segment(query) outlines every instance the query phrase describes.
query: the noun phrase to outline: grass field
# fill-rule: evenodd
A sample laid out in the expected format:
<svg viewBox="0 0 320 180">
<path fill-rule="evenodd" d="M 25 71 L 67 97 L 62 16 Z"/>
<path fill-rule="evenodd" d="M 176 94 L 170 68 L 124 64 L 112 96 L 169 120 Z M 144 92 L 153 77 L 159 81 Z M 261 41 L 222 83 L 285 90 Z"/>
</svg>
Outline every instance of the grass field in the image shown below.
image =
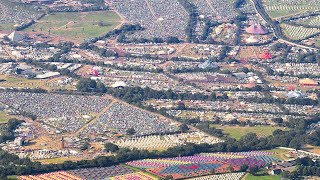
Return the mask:
<svg viewBox="0 0 320 180">
<path fill-rule="evenodd" d="M 320 29 L 318 28 L 307 28 L 300 26 L 295 26 L 283 23 L 280 25 L 283 30 L 284 34 L 289 38 L 295 40 L 299 40 L 304 39 L 312 35 L 314 35 L 320 32 Z"/>
<path fill-rule="evenodd" d="M 251 127 L 245 126 L 247 127 L 233 126 L 224 126 L 214 125 L 215 128 L 222 129 L 224 133 L 228 134 L 229 136 L 238 140 L 243 136 L 249 133 L 255 133 L 259 136 L 267 136 L 272 135 L 273 131 L 274 131 L 278 129 L 286 130 L 285 128 L 268 126 L 257 126 Z"/>
<path fill-rule="evenodd" d="M 300 12 L 302 11 L 285 10 L 270 10 L 266 12 L 268 13 L 268 14 L 271 18 L 278 19 L 276 18 L 291 16 Z"/>
<path fill-rule="evenodd" d="M 246 174 L 248 175 L 244 176 L 243 180 L 281 180 L 281 176 L 279 175 L 272 175 L 258 176 L 254 176 L 250 174 Z"/>
<path fill-rule="evenodd" d="M 80 158 L 75 158 L 69 157 L 71 158 L 65 157 L 61 157 L 59 158 L 47 159 L 37 160 L 35 161 L 40 162 L 44 164 L 60 164 L 66 161 L 78 161 L 82 159 Z"/>
<path fill-rule="evenodd" d="M 289 150 L 281 149 L 274 149 L 270 150 L 266 150 L 270 152 L 274 152 L 276 154 L 271 155 L 279 159 L 284 160 L 288 160 L 293 158 L 288 157 L 287 155 L 289 152 Z"/>
<path fill-rule="evenodd" d="M 0 79 L 4 80 L 6 81 L 0 82 L 0 87 L 13 87 L 17 88 L 19 87 L 23 88 L 27 87 L 32 88 L 39 88 L 43 86 L 45 81 L 41 80 L 30 79 L 10 76 L 4 75 L 0 75 Z"/>
<path fill-rule="evenodd" d="M 52 86 L 52 84 L 54 84 L 61 78 L 59 77 L 51 79 L 39 80 L 41 79 L 29 79 L 21 77 L 17 77 L 5 75 L 0 75 L 0 79 L 1 79 L 6 81 L 0 82 L 0 87 L 4 87 L 23 88 L 40 88 L 48 90 L 63 89 L 65 89 L 72 90 L 76 88 L 71 84 L 60 86 Z"/>
<path fill-rule="evenodd" d="M 70 12 L 56 13 L 50 14 L 44 17 L 38 21 L 32 26 L 26 29 L 25 31 L 30 31 L 49 34 L 49 30 L 51 34 L 62 36 L 74 40 L 78 41 L 82 41 L 86 39 L 95 37 L 103 35 L 112 30 L 120 24 L 121 19 L 115 12 L 109 11 L 98 11 L 96 12 Z"/>
<path fill-rule="evenodd" d="M 302 149 L 303 150 L 315 153 L 320 154 L 320 146 L 305 145 Z"/>
<path fill-rule="evenodd" d="M 8 176 L 7 178 L 10 180 L 18 180 L 17 176 Z"/>
<path fill-rule="evenodd" d="M 14 30 L 14 27 L 15 23 L 8 23 L 4 24 L 0 24 L 0 30 L 5 30 L 9 31 Z"/>
<path fill-rule="evenodd" d="M 12 116 L 8 115 L 6 112 L 2 111 L 0 111 L 0 124 L 7 123 L 10 118 L 12 118 Z"/>
</svg>

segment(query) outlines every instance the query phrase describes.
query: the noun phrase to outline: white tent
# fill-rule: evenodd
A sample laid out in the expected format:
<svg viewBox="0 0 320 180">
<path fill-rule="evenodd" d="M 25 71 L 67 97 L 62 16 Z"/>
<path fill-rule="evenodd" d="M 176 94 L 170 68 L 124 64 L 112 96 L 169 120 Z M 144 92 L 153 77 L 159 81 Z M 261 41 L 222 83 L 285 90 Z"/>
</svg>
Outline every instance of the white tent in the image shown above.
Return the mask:
<svg viewBox="0 0 320 180">
<path fill-rule="evenodd" d="M 26 38 L 25 37 L 23 34 L 20 34 L 15 31 L 11 33 L 8 37 L 11 41 L 21 41 Z"/>
</svg>

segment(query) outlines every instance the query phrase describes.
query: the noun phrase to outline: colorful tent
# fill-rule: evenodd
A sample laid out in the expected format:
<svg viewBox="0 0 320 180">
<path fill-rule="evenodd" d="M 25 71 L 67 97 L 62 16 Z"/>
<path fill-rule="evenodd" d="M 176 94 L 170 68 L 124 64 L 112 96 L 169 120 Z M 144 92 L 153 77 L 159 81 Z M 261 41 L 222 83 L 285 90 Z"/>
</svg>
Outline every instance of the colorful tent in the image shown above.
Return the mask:
<svg viewBox="0 0 320 180">
<path fill-rule="evenodd" d="M 268 32 L 268 31 L 265 27 L 260 24 L 253 24 L 244 30 L 246 31 L 246 32 L 250 34 L 261 35 L 267 34 Z"/>
</svg>

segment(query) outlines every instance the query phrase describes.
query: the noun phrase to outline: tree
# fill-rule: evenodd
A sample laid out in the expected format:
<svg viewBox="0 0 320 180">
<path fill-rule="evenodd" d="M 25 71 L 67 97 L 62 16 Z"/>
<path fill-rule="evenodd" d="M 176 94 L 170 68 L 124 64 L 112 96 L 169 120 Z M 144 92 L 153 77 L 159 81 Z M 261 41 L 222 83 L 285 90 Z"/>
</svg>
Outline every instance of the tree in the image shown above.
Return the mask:
<svg viewBox="0 0 320 180">
<path fill-rule="evenodd" d="M 126 130 L 126 133 L 129 135 L 134 135 L 136 132 L 134 128 L 130 128 Z"/>
<path fill-rule="evenodd" d="M 242 164 L 244 165 L 240 166 L 240 172 L 246 172 L 248 170 L 249 166 L 246 164 Z"/>
<path fill-rule="evenodd" d="M 87 79 L 89 78 L 85 78 L 81 79 L 77 84 L 76 87 L 78 91 L 83 92 L 91 92 L 106 93 L 107 91 L 107 89 L 103 83 L 99 81 L 97 83 L 95 80 Z"/>
<path fill-rule="evenodd" d="M 102 82 L 98 81 L 96 85 L 96 91 L 100 93 L 106 93 L 107 92 L 107 88 L 106 87 Z"/>
<path fill-rule="evenodd" d="M 249 171 L 252 175 L 256 175 L 256 174 L 259 170 L 260 169 L 256 166 L 252 167 L 249 169 Z"/>
<path fill-rule="evenodd" d="M 109 143 L 109 142 L 104 145 L 106 151 L 109 152 L 117 152 L 119 149 L 120 148 L 116 145 L 112 143 Z"/>
<path fill-rule="evenodd" d="M 177 108 L 179 110 L 185 110 L 186 108 L 185 104 L 183 102 L 179 102 Z"/>
<path fill-rule="evenodd" d="M 300 149 L 302 145 L 301 142 L 301 138 L 300 137 L 296 137 L 294 138 L 293 138 L 289 144 L 289 147 L 292 148 L 296 149 Z"/>
<path fill-rule="evenodd" d="M 231 166 L 227 167 L 227 170 L 230 172 L 234 172 L 234 168 L 230 165 Z"/>
<path fill-rule="evenodd" d="M 173 180 L 174 179 L 172 175 L 169 175 L 165 176 L 164 180 Z"/>
<path fill-rule="evenodd" d="M 188 125 L 184 124 L 182 124 L 179 126 L 179 130 L 184 133 L 188 131 L 189 129 Z"/>
<path fill-rule="evenodd" d="M 212 92 L 209 97 L 209 100 L 216 100 L 217 98 L 217 96 L 215 92 Z"/>
<path fill-rule="evenodd" d="M 92 80 L 88 78 L 84 78 L 82 79 L 77 83 L 76 87 L 78 91 L 85 92 L 91 92 L 95 89 L 97 84 L 96 81 Z"/>
<path fill-rule="evenodd" d="M 175 43 L 179 43 L 180 41 L 177 37 L 173 37 L 171 36 L 167 38 L 166 41 L 167 43 L 171 43 L 171 44 Z"/>
<path fill-rule="evenodd" d="M 79 148 L 83 151 L 84 151 L 90 148 L 90 145 L 88 141 L 84 142 L 84 144 Z"/>
<path fill-rule="evenodd" d="M 245 73 L 247 73 L 251 71 L 246 67 L 244 67 L 240 70 Z"/>
</svg>

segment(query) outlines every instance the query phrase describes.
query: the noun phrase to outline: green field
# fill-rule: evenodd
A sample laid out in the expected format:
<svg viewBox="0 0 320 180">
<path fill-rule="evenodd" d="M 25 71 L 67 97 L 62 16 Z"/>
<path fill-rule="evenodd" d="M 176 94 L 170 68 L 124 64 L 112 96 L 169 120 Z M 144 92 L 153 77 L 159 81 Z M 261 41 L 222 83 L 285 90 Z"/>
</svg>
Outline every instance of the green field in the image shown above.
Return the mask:
<svg viewBox="0 0 320 180">
<path fill-rule="evenodd" d="M 4 111 L 0 111 L 0 124 L 7 123 L 10 118 L 13 118 L 5 112 Z"/>
<path fill-rule="evenodd" d="M 270 17 L 275 19 L 278 18 L 286 16 L 290 16 L 298 13 L 301 11 L 284 10 L 279 11 L 281 10 L 269 10 L 271 11 L 267 11 L 267 12 Z"/>
<path fill-rule="evenodd" d="M 0 30 L 4 30 L 9 31 L 15 30 L 14 24 L 20 25 L 18 24 L 30 22 L 31 19 L 35 20 L 36 19 L 41 17 L 47 8 L 41 5 L 36 6 L 17 2 L 17 1 L 4 0 L 0 0 L 1 3 L 0 12 L 5 11 L 6 11 L 6 16 L 8 16 L 0 20 Z"/>
<path fill-rule="evenodd" d="M 279 175 L 272 175 L 258 176 L 254 176 L 250 174 L 246 175 L 243 179 L 244 180 L 281 180 L 281 176 Z"/>
<path fill-rule="evenodd" d="M 264 8 L 269 15 L 273 18 L 287 17 L 292 16 L 298 13 L 310 12 L 320 10 L 320 6 L 319 2 L 313 1 L 315 2 L 311 2 L 307 0 L 293 1 L 286 1 L 280 0 L 282 1 L 276 0 L 262 0 Z"/>
<path fill-rule="evenodd" d="M 0 24 L 0 30 L 4 30 L 9 31 L 14 30 L 14 27 L 15 23 L 8 23 L 4 24 Z"/>
<path fill-rule="evenodd" d="M 115 12 L 109 11 L 97 11 L 95 12 L 73 12 L 53 13 L 46 16 L 41 19 L 36 23 L 32 26 L 26 29 L 25 31 L 30 31 L 48 34 L 49 32 L 55 35 L 62 36 L 71 40 L 82 41 L 86 39 L 95 37 L 103 35 L 112 30 L 119 25 L 121 20 L 119 16 Z"/>
<path fill-rule="evenodd" d="M 287 156 L 287 155 L 289 152 L 289 150 L 281 149 L 271 149 L 273 150 L 267 150 L 267 151 L 276 153 L 272 155 L 272 156 L 282 160 L 286 160 L 293 159 Z"/>
<path fill-rule="evenodd" d="M 10 180 L 18 180 L 17 176 L 8 176 L 7 178 Z"/>
<path fill-rule="evenodd" d="M 222 129 L 224 133 L 229 135 L 229 136 L 238 140 L 243 136 L 249 133 L 255 133 L 259 136 L 267 136 L 272 135 L 273 131 L 277 130 L 278 129 L 286 130 L 286 128 L 279 127 L 265 126 L 255 126 L 251 127 L 247 126 L 246 127 L 236 126 L 226 126 L 214 125 L 215 128 Z"/>
</svg>

